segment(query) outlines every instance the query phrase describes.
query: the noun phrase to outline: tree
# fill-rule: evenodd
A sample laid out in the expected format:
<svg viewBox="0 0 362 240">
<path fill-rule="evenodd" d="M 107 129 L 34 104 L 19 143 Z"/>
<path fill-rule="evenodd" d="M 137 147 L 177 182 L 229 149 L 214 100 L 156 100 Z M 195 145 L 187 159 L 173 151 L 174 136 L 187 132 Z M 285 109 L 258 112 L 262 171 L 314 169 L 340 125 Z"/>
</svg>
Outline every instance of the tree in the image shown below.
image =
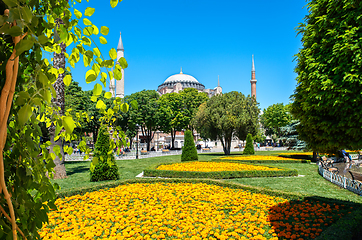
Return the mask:
<svg viewBox="0 0 362 240">
<path fill-rule="evenodd" d="M 192 133 L 190 130 L 186 130 L 185 132 L 184 141 L 184 145 L 182 148 L 181 162 L 182 161 L 196 161 L 198 160 L 198 156 L 195 144 L 193 138 Z"/>
<path fill-rule="evenodd" d="M 299 137 L 298 130 L 297 132 L 297 127 L 300 123 L 301 122 L 297 120 L 293 120 L 291 123 L 286 126 L 281 128 L 283 135 L 281 139 L 289 149 L 296 150 L 302 150 L 306 149 L 306 144 L 305 142 L 300 140 Z"/>
<path fill-rule="evenodd" d="M 249 133 L 247 136 L 246 141 L 246 145 L 243 152 L 244 155 L 254 155 L 255 153 L 253 142 L 253 139 L 251 134 Z"/>
<path fill-rule="evenodd" d="M 130 104 L 134 101 L 136 101 L 138 105 L 138 109 L 131 108 L 129 112 L 129 118 L 131 122 L 135 127 L 137 123 L 140 126 L 142 134 L 147 145 L 147 151 L 151 150 L 150 149 L 150 144 L 154 136 L 154 132 L 158 129 L 158 121 L 159 123 L 158 116 L 159 116 L 158 112 L 159 106 L 157 101 L 160 95 L 154 90 L 144 90 L 139 92 L 134 93 L 128 96 L 126 96 L 125 101 Z"/>
<path fill-rule="evenodd" d="M 360 149 L 362 145 L 362 119 L 360 115 L 362 108 L 361 84 L 362 80 L 362 63 L 361 28 L 362 2 L 354 0 L 344 0 L 340 1 L 330 0 L 311 0 L 308 4 L 309 13 L 305 18 L 305 22 L 298 25 L 298 33 L 302 35 L 303 47 L 296 56 L 297 65 L 295 70 L 297 74 L 297 86 L 295 92 L 292 96 L 292 113 L 296 119 L 300 119 L 300 124 L 297 128 L 301 139 L 305 140 L 312 150 L 330 153 L 334 153 L 339 149 Z"/>
<path fill-rule="evenodd" d="M 48 220 L 47 213 L 51 209 L 55 209 L 55 194 L 56 184 L 52 185 L 49 178 L 54 176 L 54 160 L 56 156 L 61 156 L 59 145 L 55 145 L 52 154 L 47 149 L 50 145 L 49 141 L 41 144 L 40 140 L 42 133 L 40 126 L 44 124 L 47 128 L 54 124 L 55 128 L 54 140 L 62 139 L 68 141 L 74 138 L 73 130 L 76 124 L 71 115 L 67 111 L 63 117 L 60 113 L 61 108 L 51 104 L 51 99 L 57 97 L 53 84 L 58 76 L 67 70 L 71 72 L 70 68 L 57 68 L 50 65 L 48 59 L 44 57 L 44 52 L 57 53 L 61 52 L 60 42 L 66 43 L 70 50 L 66 57 L 69 64 L 73 67 L 82 58 L 86 66 L 92 68 L 87 71 L 86 82 L 90 83 L 96 81 L 98 77 L 101 84 L 95 83 L 92 99 L 97 102 L 97 108 L 104 112 L 107 108 L 103 101 L 97 99 L 106 83 L 108 76 L 113 75 L 108 71 L 114 66 L 117 55 L 113 47 L 109 52 L 110 59 L 104 59 L 97 46 L 92 46 L 91 36 L 99 35 L 101 42 L 105 42 L 104 36 L 108 34 L 108 29 L 105 25 L 99 29 L 88 20 L 86 27 L 82 28 L 77 24 L 83 22 L 82 15 L 78 10 L 72 9 L 66 0 L 45 0 L 41 1 L 21 0 L 0 0 L 0 78 L 0 209 L 1 213 L 0 238 L 11 235 L 14 240 L 20 235 L 25 239 L 39 239 L 38 229 Z M 95 9 L 87 8 L 84 13 L 87 18 L 91 17 Z M 65 85 L 69 85 L 72 79 L 70 74 L 64 77 L 63 81 Z M 62 16 L 63 24 L 58 26 L 54 20 Z M 122 103 L 116 103 L 119 110 L 128 107 Z M 64 151 L 71 153 L 73 149 L 64 145 Z M 112 8 L 117 5 L 119 1 L 111 1 Z M 111 110 L 105 119 L 110 122 Z M 114 74 L 115 79 L 119 79 L 119 74 Z M 76 1 L 71 1 L 72 7 Z"/>
<path fill-rule="evenodd" d="M 95 181 L 114 180 L 119 179 L 119 173 L 118 168 L 116 164 L 112 146 L 114 144 L 110 144 L 111 139 L 110 138 L 107 126 L 102 125 L 100 129 L 95 147 L 94 155 L 90 167 L 90 180 Z"/>
<path fill-rule="evenodd" d="M 192 88 L 187 88 L 179 92 L 181 97 L 183 105 L 183 114 L 186 118 L 185 117 L 184 129 L 189 129 L 193 132 L 193 127 L 191 123 L 192 120 L 195 116 L 197 112 L 200 105 L 205 102 L 209 99 L 206 93 L 202 92 L 200 92 L 196 89 Z"/>
<path fill-rule="evenodd" d="M 287 125 L 291 122 L 292 117 L 288 110 L 288 108 L 286 105 L 285 107 L 283 103 L 278 103 L 270 106 L 266 109 L 264 109 L 263 113 L 261 116 L 261 122 L 263 126 L 266 131 L 266 135 L 271 135 L 276 134 L 277 137 L 280 137 L 282 135 L 281 128 Z"/>
<path fill-rule="evenodd" d="M 176 131 L 180 131 L 186 127 L 188 123 L 188 117 L 184 115 L 184 107 L 182 99 L 180 93 L 166 93 L 160 97 L 158 101 L 159 107 L 158 113 L 159 119 L 159 130 L 160 130 L 166 133 L 170 133 L 171 137 L 171 148 L 174 149 L 175 147 L 174 143 L 175 141 Z"/>
<path fill-rule="evenodd" d="M 212 97 L 205 103 L 201 105 L 193 121 L 193 123 L 197 130 L 203 138 L 207 138 L 213 140 L 219 139 L 221 141 L 225 155 L 229 155 L 230 153 L 231 142 L 234 136 L 238 137 L 241 140 L 245 140 L 248 133 L 256 135 L 259 124 L 259 109 L 255 99 L 249 96 L 247 97 L 241 93 L 233 91 L 222 95 L 217 95 Z"/>
</svg>

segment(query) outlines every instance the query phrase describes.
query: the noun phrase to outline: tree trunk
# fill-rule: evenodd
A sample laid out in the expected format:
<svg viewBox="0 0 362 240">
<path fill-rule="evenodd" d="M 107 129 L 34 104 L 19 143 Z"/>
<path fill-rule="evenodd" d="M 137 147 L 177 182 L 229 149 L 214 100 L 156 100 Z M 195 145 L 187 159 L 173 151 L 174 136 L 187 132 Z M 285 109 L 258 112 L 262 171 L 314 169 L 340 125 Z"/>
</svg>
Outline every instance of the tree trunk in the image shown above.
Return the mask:
<svg viewBox="0 0 362 240">
<path fill-rule="evenodd" d="M 174 146 L 176 131 L 172 129 L 171 130 L 171 145 L 173 150 L 175 148 L 175 144 Z"/>
<path fill-rule="evenodd" d="M 60 146 L 60 153 L 62 158 L 56 155 L 54 160 L 55 168 L 54 167 L 55 173 L 54 178 L 57 179 L 66 177 L 66 171 L 64 163 L 65 163 L 65 159 L 63 147 L 62 140 L 58 140 L 54 142 L 55 134 L 55 127 L 53 123 L 49 130 L 51 143 L 52 143 L 50 147 L 50 152 L 52 152 L 55 145 Z M 64 73 L 59 74 L 57 79 L 53 86 L 56 92 L 56 97 L 51 100 L 56 106 L 60 108 L 60 112 L 58 114 L 63 117 L 64 113 L 65 106 L 64 93 L 64 88 L 65 88 L 63 80 L 65 75 Z M 64 43 L 60 43 L 61 50 L 62 50 L 60 54 L 54 53 L 53 64 L 54 68 L 58 69 L 63 68 L 65 71 L 65 52 L 66 46 Z M 62 24 L 62 19 L 57 19 L 57 24 Z"/>
</svg>

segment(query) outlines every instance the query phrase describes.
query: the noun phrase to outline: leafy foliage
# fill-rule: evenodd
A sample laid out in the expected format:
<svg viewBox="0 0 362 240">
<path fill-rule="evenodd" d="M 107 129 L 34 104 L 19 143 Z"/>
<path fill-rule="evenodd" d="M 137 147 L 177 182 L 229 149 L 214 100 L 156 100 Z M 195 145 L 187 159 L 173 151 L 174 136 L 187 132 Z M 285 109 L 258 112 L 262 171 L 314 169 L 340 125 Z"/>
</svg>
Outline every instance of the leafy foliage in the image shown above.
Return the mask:
<svg viewBox="0 0 362 240">
<path fill-rule="evenodd" d="M 255 154 L 253 142 L 253 138 L 251 134 L 248 134 L 246 140 L 246 145 L 243 152 L 244 155 L 253 155 Z"/>
<path fill-rule="evenodd" d="M 309 13 L 305 19 L 305 23 L 301 23 L 298 28 L 298 33 L 302 35 L 303 47 L 296 56 L 297 60 L 297 66 L 295 70 L 298 75 L 297 80 L 297 86 L 293 96 L 292 113 L 296 119 L 300 119 L 300 124 L 297 128 L 301 139 L 306 141 L 313 151 L 334 153 L 339 149 L 347 149 L 356 150 L 362 147 L 361 129 L 362 121 L 360 114 L 362 110 L 362 97 L 361 92 L 362 74 L 361 18 L 362 12 L 362 2 L 354 0 L 311 0 L 308 4 Z"/>
<path fill-rule="evenodd" d="M 119 179 L 119 175 L 118 168 L 115 163 L 115 158 L 113 152 L 112 144 L 110 144 L 110 138 L 107 127 L 104 125 L 100 128 L 95 148 L 94 154 L 90 168 L 90 177 L 91 181 L 95 181 L 114 180 Z"/>
<path fill-rule="evenodd" d="M 159 94 L 154 90 L 142 90 L 144 91 L 137 92 L 125 97 L 125 101 L 130 104 L 135 101 L 137 102 L 139 108 L 129 108 L 129 124 L 133 126 L 139 125 L 141 129 L 142 133 L 147 144 L 147 151 L 151 150 L 150 149 L 150 144 L 154 136 L 154 132 L 158 129 L 159 124 L 159 115 L 158 113 L 159 105 L 157 100 L 159 99 Z"/>
<path fill-rule="evenodd" d="M 231 140 L 235 136 L 241 140 L 245 140 L 248 133 L 256 135 L 259 124 L 259 111 L 258 104 L 255 99 L 249 96 L 247 97 L 241 93 L 233 91 L 222 95 L 217 95 L 212 97 L 205 103 L 201 105 L 193 121 L 193 124 L 202 137 L 208 139 L 215 140 L 219 139 L 222 144 L 225 155 L 230 155 Z"/>
<path fill-rule="evenodd" d="M 263 113 L 261 116 L 261 122 L 263 126 L 266 131 L 266 135 L 271 135 L 276 134 L 278 138 L 279 137 L 281 136 L 281 127 L 283 127 L 290 123 L 292 118 L 291 114 L 289 113 L 288 106 L 284 106 L 284 104 L 282 103 L 278 103 L 270 106 L 266 109 L 264 109 Z"/>
<path fill-rule="evenodd" d="M 297 127 L 300 123 L 300 121 L 295 120 L 286 126 L 281 128 L 283 135 L 281 139 L 289 149 L 296 150 L 303 150 L 307 147 L 305 142 L 299 139 L 299 135 L 297 129 Z"/>
<path fill-rule="evenodd" d="M 86 76 L 86 82 L 92 82 L 98 79 L 101 84 L 97 83 L 91 99 L 97 103 L 97 107 L 104 115 L 104 122 L 111 121 L 117 107 L 122 111 L 124 105 L 119 101 L 115 103 L 114 110 L 108 111 L 103 101 L 97 99 L 101 94 L 107 80 L 113 78 L 113 73 L 108 70 L 115 64 L 113 59 L 104 59 L 96 46 L 92 46 L 91 37 L 99 34 L 98 28 L 89 21 L 82 19 L 82 13 L 70 7 L 81 0 L 72 1 L 62 0 L 46 0 L 42 1 L 22 0 L 2 0 L 0 6 L 0 74 L 0 201 L 0 209 L 4 217 L 0 219 L 0 238 L 6 237 L 16 239 L 20 233 L 23 239 L 39 239 L 38 230 L 43 223 L 48 221 L 47 214 L 50 208 L 54 208 L 55 194 L 56 185 L 52 185 L 49 178 L 54 176 L 54 162 L 55 156 L 61 157 L 61 149 L 58 145 L 54 146 L 52 154 L 47 149 L 50 145 L 50 141 L 40 142 L 42 135 L 41 127 L 49 128 L 53 124 L 55 128 L 55 140 L 70 141 L 76 137 L 72 130 L 78 125 L 70 111 L 66 111 L 63 117 L 59 108 L 50 101 L 57 96 L 53 84 L 60 74 L 67 73 L 64 79 L 65 85 L 69 85 L 71 81 L 71 68 L 56 68 L 50 65 L 48 59 L 44 57 L 44 52 L 55 53 L 61 53 L 61 42 L 68 46 L 67 61 L 74 68 L 76 63 L 82 58 L 86 67 L 91 67 Z M 93 11 L 88 7 L 84 15 L 88 17 L 92 15 Z M 64 146 L 64 152 L 73 153 L 72 147 Z M 101 38 L 107 34 L 106 27 L 102 26 Z M 77 24 L 86 21 L 88 26 L 84 28 Z M 57 23 L 58 16 L 62 16 L 62 24 Z M 84 148 L 83 152 L 89 153 L 89 149 Z M 81 141 L 80 146 L 85 146 L 85 142 Z"/>
<path fill-rule="evenodd" d="M 181 161 L 193 161 L 198 160 L 198 156 L 195 144 L 193 138 L 192 133 L 190 130 L 186 130 L 188 131 L 185 131 L 184 140 L 184 145 L 182 148 Z"/>
</svg>

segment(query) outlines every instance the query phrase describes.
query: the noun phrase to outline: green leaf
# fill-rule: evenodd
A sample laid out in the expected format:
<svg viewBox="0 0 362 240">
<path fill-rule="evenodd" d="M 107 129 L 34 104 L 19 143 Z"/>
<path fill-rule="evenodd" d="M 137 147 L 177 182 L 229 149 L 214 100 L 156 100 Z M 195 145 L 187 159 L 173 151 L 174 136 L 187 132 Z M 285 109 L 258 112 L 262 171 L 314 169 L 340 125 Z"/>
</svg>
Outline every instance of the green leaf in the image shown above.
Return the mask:
<svg viewBox="0 0 362 240">
<path fill-rule="evenodd" d="M 85 18 L 84 17 L 83 22 L 86 26 L 87 24 L 87 26 L 92 25 L 92 23 L 89 19 Z"/>
<path fill-rule="evenodd" d="M 65 85 L 68 86 L 69 86 L 72 80 L 72 79 L 71 75 L 66 75 L 63 80 Z"/>
<path fill-rule="evenodd" d="M 97 105 L 96 103 L 96 108 L 99 109 L 106 109 L 106 106 L 102 100 L 98 100 Z"/>
<path fill-rule="evenodd" d="M 32 109 L 30 105 L 26 104 L 22 107 L 21 107 L 18 113 L 18 120 L 20 125 L 24 125 L 29 119 L 32 114 Z"/>
<path fill-rule="evenodd" d="M 38 35 L 38 40 L 40 44 L 44 44 L 48 42 L 49 40 L 48 36 L 47 38 L 44 34 L 39 36 Z"/>
<path fill-rule="evenodd" d="M 33 15 L 32 17 L 32 11 L 26 6 L 25 6 L 21 9 L 21 13 L 23 18 L 25 22 L 30 23 L 31 23 Z"/>
<path fill-rule="evenodd" d="M 55 145 L 54 144 L 53 149 L 54 154 L 60 157 L 60 146 L 59 145 Z"/>
<path fill-rule="evenodd" d="M 39 72 L 38 77 L 39 77 L 39 81 L 44 85 L 46 86 L 48 83 L 48 77 L 43 72 Z"/>
<path fill-rule="evenodd" d="M 63 121 L 63 125 L 67 133 L 72 133 L 75 127 L 75 124 L 71 116 L 68 116 L 64 117 L 62 121 Z"/>
<path fill-rule="evenodd" d="M 82 13 L 76 9 L 74 9 L 74 13 L 77 18 L 80 19 L 82 17 Z"/>
<path fill-rule="evenodd" d="M 123 57 L 121 57 L 118 61 L 121 67 L 124 69 L 128 67 L 128 64 L 125 58 Z"/>
<path fill-rule="evenodd" d="M 121 111 L 125 113 L 128 112 L 129 108 L 129 105 L 127 103 L 123 103 L 121 106 Z"/>
<path fill-rule="evenodd" d="M 117 80 L 121 80 L 122 78 L 122 70 L 120 66 L 118 65 L 116 65 L 114 71 L 113 70 L 114 78 Z"/>
<path fill-rule="evenodd" d="M 106 92 L 104 96 L 107 100 L 108 99 L 112 97 L 112 93 L 108 92 Z"/>
<path fill-rule="evenodd" d="M 97 48 L 93 48 L 93 52 L 95 56 L 96 55 L 98 57 L 100 57 L 101 54 L 98 48 L 96 47 Z"/>
<path fill-rule="evenodd" d="M 4 32 L 7 34 L 11 35 L 12 37 L 19 36 L 22 34 L 22 29 L 18 26 L 14 26 L 10 28 L 6 31 Z"/>
<path fill-rule="evenodd" d="M 113 59 L 117 59 L 117 52 L 113 47 L 109 52 L 109 57 L 110 55 L 111 59 L 115 60 Z"/>
<path fill-rule="evenodd" d="M 69 155 L 73 154 L 74 149 L 72 147 L 68 147 L 67 151 L 66 151 L 68 155 Z"/>
<path fill-rule="evenodd" d="M 132 108 L 136 110 L 138 110 L 138 102 L 136 100 L 132 100 L 131 103 L 130 102 Z"/>
<path fill-rule="evenodd" d="M 110 0 L 110 4 L 112 8 L 116 7 L 118 3 L 118 0 Z"/>
<path fill-rule="evenodd" d="M 98 96 L 101 94 L 103 89 L 101 85 L 97 83 L 97 85 L 96 83 L 93 89 L 93 95 Z"/>
<path fill-rule="evenodd" d="M 13 7 L 17 6 L 17 1 L 15 0 L 3 0 L 4 3 L 9 7 Z M 3 14 L 2 12 L 1 14 Z"/>
<path fill-rule="evenodd" d="M 85 16 L 92 16 L 95 11 L 95 8 L 87 7 L 85 11 Z"/>
<path fill-rule="evenodd" d="M 83 31 L 83 34 L 87 36 L 91 36 L 93 33 L 93 27 L 85 27 Z"/>
<path fill-rule="evenodd" d="M 16 50 L 16 56 L 18 56 L 22 53 L 29 50 L 33 47 L 34 43 L 32 40 L 23 40 L 25 39 L 22 40 L 17 44 L 15 48 Z"/>
<path fill-rule="evenodd" d="M 109 28 L 105 26 L 102 26 L 101 29 L 101 34 L 106 35 L 108 35 L 109 31 Z"/>
<path fill-rule="evenodd" d="M 95 71 L 91 69 L 87 71 L 86 74 L 86 83 L 89 83 L 95 81 L 97 77 Z"/>
<path fill-rule="evenodd" d="M 92 102 L 96 102 L 98 97 L 99 96 L 91 96 L 91 100 Z"/>
<path fill-rule="evenodd" d="M 102 36 L 100 36 L 99 39 L 101 44 L 107 44 L 107 40 Z"/>
</svg>

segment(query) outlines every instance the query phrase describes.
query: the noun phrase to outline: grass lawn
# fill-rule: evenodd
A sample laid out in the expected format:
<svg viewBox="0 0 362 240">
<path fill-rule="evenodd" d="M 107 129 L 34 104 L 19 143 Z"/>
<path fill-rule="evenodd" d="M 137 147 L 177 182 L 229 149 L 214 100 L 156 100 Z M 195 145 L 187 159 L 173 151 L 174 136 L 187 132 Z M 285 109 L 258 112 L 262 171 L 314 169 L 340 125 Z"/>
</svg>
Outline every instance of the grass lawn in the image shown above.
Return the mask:
<svg viewBox="0 0 362 240">
<path fill-rule="evenodd" d="M 296 169 L 301 176 L 297 177 L 266 178 L 241 178 L 237 179 L 223 180 L 225 182 L 230 182 L 238 184 L 262 187 L 275 190 L 279 190 L 298 193 L 309 196 L 316 196 L 335 199 L 351 201 L 358 203 L 362 203 L 362 197 L 327 181 L 318 174 L 318 166 L 315 164 L 301 163 L 280 163 L 276 164 L 266 164 L 269 166 L 282 167 Z M 89 170 L 90 162 L 66 162 L 67 178 L 60 180 L 53 180 L 53 182 L 58 183 L 61 188 L 58 192 L 68 192 L 66 191 L 82 188 L 87 188 L 99 185 L 113 183 L 117 181 L 89 182 Z M 120 160 L 116 161 L 120 172 L 120 180 L 135 179 L 137 175 L 147 168 L 153 165 L 157 165 L 163 163 L 171 163 L 180 162 L 180 155 L 173 155 L 171 156 L 165 156 L 149 158 L 129 160 Z M 221 153 L 207 153 L 199 155 L 199 160 L 209 160 L 216 157 L 225 156 Z M 258 155 L 267 155 L 281 153 L 272 151 L 266 151 L 262 152 L 257 152 Z M 231 154 L 240 154 L 240 152 L 234 152 Z"/>
<path fill-rule="evenodd" d="M 328 216 L 320 212 L 326 210 L 324 206 L 335 206 L 335 204 L 342 206 L 346 205 L 356 210 L 345 218 L 337 217 L 334 221 L 341 220 L 327 228 L 323 228 L 323 232 L 317 240 L 326 239 L 330 240 L 345 239 L 351 240 L 360 235 L 359 228 L 362 219 L 359 212 L 362 208 L 362 197 L 338 186 L 333 184 L 326 180 L 318 174 L 318 165 L 311 163 L 270 163 L 262 165 L 294 169 L 298 171 L 299 177 L 270 177 L 248 178 L 241 178 L 218 180 L 218 184 L 232 186 L 238 185 L 256 187 L 262 192 L 268 193 L 266 189 L 275 190 L 280 192 L 293 193 L 304 196 L 302 200 L 292 201 L 285 206 L 282 204 L 275 207 L 275 216 L 271 208 L 268 215 L 280 222 L 273 222 L 276 224 L 273 229 L 265 230 L 272 231 L 277 230 L 278 236 L 272 235 L 276 237 L 267 239 L 289 239 L 290 236 L 284 238 L 281 226 L 284 224 L 298 225 L 300 229 L 304 226 L 310 226 L 304 220 L 300 222 L 296 217 L 304 213 L 305 209 L 309 211 L 312 216 L 315 212 L 318 216 Z M 64 193 L 84 192 L 91 188 L 97 189 L 124 182 L 126 180 L 135 180 L 137 175 L 149 167 L 166 163 L 176 163 L 181 162 L 181 155 L 173 155 L 171 156 L 166 156 L 129 160 L 120 160 L 116 161 L 120 174 L 120 180 L 114 181 L 90 182 L 89 170 L 90 162 L 66 162 L 67 178 L 60 180 L 52 180 L 57 184 L 62 188 L 57 192 L 62 195 Z M 58 233 L 51 230 L 56 221 L 64 221 L 58 217 L 53 219 L 49 229 L 43 229 L 43 236 L 49 237 L 45 239 L 56 239 Z M 139 206 L 147 206 L 158 197 L 145 197 L 144 186 L 135 192 L 143 192 L 142 196 L 137 197 L 130 202 L 139 201 L 144 198 L 146 204 L 136 205 Z M 199 160 L 206 161 L 219 157 L 224 156 L 222 153 L 205 153 L 199 155 Z M 103 232 L 110 228 L 108 225 L 100 228 L 96 235 L 86 229 L 84 234 L 90 234 L 93 236 L 102 236 Z M 255 153 L 258 155 L 276 155 L 282 152 L 267 151 Z M 290 204 L 297 207 L 293 210 L 294 218 L 287 220 L 291 210 Z M 220 197 L 221 205 L 233 197 Z M 99 194 L 104 193 L 104 190 L 91 193 L 96 195 L 95 199 L 99 199 Z M 195 190 L 189 190 L 192 192 L 186 196 L 194 197 Z M 94 230 L 94 222 L 89 222 L 85 221 Z M 314 238 L 314 235 L 306 235 L 304 239 Z M 261 201 L 259 205 L 263 202 L 261 199 L 255 199 L 250 202 L 257 202 Z M 280 219 L 281 211 L 285 211 L 286 215 Z M 127 194 L 130 190 L 123 190 L 121 194 Z M 240 155 L 242 152 L 233 152 L 232 155 Z M 237 198 L 235 205 L 240 204 L 240 198 Z M 121 185 L 120 187 L 136 186 L 138 185 Z M 149 192 L 153 193 L 161 189 L 157 188 Z M 243 227 L 250 230 L 248 226 L 249 222 Z M 66 213 L 71 217 L 76 213 Z M 175 192 L 184 193 L 184 189 Z M 86 194 L 86 200 L 92 195 Z M 329 209 L 334 217 L 336 213 Z M 124 236 L 131 236 L 127 231 Z M 157 186 L 153 184 L 145 188 Z M 178 222 L 182 217 L 174 219 Z M 103 212 L 98 218 L 104 217 Z M 86 220 L 91 217 L 94 221 L 93 217 L 86 216 Z M 297 228 L 296 233 L 302 233 Z M 68 207 L 66 207 L 63 211 L 68 211 Z M 111 193 L 104 196 L 113 196 Z M 176 207 L 171 209 L 182 210 Z M 128 208 L 118 212 L 127 211 Z M 152 214 L 151 224 L 154 220 Z M 200 191 L 200 197 L 204 191 Z M 69 211 L 75 208 L 69 207 Z M 316 210 L 310 210 L 315 206 Z M 242 229 L 236 226 L 238 231 Z M 210 234 L 214 231 L 210 231 L 206 234 Z M 226 204 L 222 209 L 224 212 Z M 301 210 L 296 210 L 299 206 Z M 245 213 L 242 209 L 240 213 Z M 66 233 L 72 235 L 73 232 Z M 55 234 L 55 238 L 50 237 Z M 116 188 L 110 188 L 111 191 Z M 332 223 L 330 221 L 326 226 Z M 155 234 L 153 238 L 157 239 Z M 119 198 L 117 194 L 114 196 Z M 113 211 L 111 215 L 115 215 Z M 59 230 L 64 234 L 63 230 Z M 109 234 L 107 231 L 105 236 Z M 151 228 L 155 227 L 152 224 Z M 208 194 L 212 196 L 215 194 Z M 181 196 L 176 199 L 184 197 Z M 138 229 L 136 227 L 131 229 Z M 325 205 L 327 201 L 328 205 Z M 75 197 L 80 198 L 81 196 Z"/>
</svg>

